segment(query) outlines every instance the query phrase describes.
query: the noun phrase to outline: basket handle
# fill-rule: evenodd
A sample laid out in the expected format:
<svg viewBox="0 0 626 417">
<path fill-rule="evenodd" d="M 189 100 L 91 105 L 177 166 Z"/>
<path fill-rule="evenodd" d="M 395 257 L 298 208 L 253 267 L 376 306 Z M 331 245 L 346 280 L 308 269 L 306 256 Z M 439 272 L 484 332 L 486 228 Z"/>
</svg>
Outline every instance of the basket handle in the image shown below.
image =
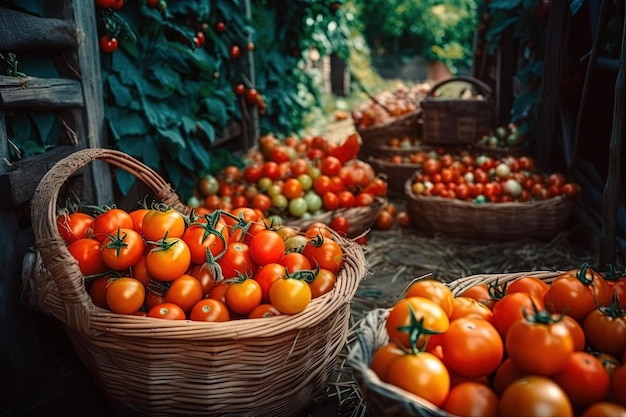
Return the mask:
<svg viewBox="0 0 626 417">
<path fill-rule="evenodd" d="M 59 296 L 65 305 L 65 317 L 59 317 L 66 324 L 84 334 L 89 333 L 90 323 L 90 312 L 94 310 L 94 305 L 85 289 L 84 278 L 78 266 L 78 262 L 72 257 L 58 231 L 56 223 L 57 197 L 62 186 L 72 174 L 92 161 L 98 159 L 125 170 L 140 179 L 154 191 L 157 199 L 186 214 L 189 210 L 180 200 L 170 185 L 166 182 L 153 170 L 134 158 L 120 151 L 100 148 L 90 148 L 77 151 L 56 163 L 42 178 L 36 189 L 31 202 L 31 219 L 35 237 L 35 244 L 48 271 L 56 284 Z"/>
<path fill-rule="evenodd" d="M 458 77 L 449 78 L 441 81 L 435 84 L 431 89 L 428 94 L 429 97 L 434 97 L 435 92 L 441 87 L 446 84 L 453 82 L 467 82 L 471 84 L 476 87 L 478 91 L 484 95 L 486 99 L 491 97 L 492 90 L 487 84 L 480 80 L 473 77 L 467 76 L 456 76 Z"/>
</svg>

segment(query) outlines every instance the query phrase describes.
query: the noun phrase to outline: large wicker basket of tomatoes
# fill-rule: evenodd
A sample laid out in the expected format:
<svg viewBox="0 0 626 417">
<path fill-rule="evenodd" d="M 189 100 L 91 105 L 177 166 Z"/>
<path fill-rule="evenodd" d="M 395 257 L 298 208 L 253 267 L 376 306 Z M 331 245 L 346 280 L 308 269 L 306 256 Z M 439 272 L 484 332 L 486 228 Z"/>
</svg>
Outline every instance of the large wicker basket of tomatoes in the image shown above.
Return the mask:
<svg viewBox="0 0 626 417">
<path fill-rule="evenodd" d="M 367 314 L 357 325 L 356 340 L 350 344 L 348 360 L 363 396 L 370 416 L 533 416 L 586 417 L 602 415 L 624 415 L 626 409 L 626 317 L 617 300 L 626 301 L 626 278 L 604 276 L 584 265 L 579 269 L 555 272 L 540 271 L 520 273 L 478 275 L 462 278 L 447 285 L 432 279 L 422 279 L 411 284 L 401 299 L 389 309 L 376 309 Z M 616 295 L 611 302 L 611 288 Z"/>
<path fill-rule="evenodd" d="M 535 168 L 533 159 L 527 156 L 494 158 L 483 154 L 475 155 L 468 151 L 453 154 L 445 152 L 430 156 L 424 160 L 421 167 L 404 185 L 404 194 L 408 212 L 416 226 L 431 233 L 439 233 L 466 238 L 508 240 L 528 238 L 550 239 L 563 230 L 569 219 L 579 187 L 560 173 L 542 174 Z"/>
<path fill-rule="evenodd" d="M 90 149 L 76 152 L 55 165 L 43 178 L 33 198 L 32 215 L 39 264 L 25 280 L 24 298 L 32 307 L 58 318 L 70 336 L 80 359 L 84 362 L 117 415 L 242 415 L 279 416 L 296 415 L 324 386 L 346 339 L 351 299 L 366 272 L 362 247 L 323 227 L 297 233 L 293 228 L 273 228 L 252 209 L 193 211 L 181 203 L 171 187 L 154 171 L 122 152 L 102 149 Z M 161 204 L 129 211 L 116 207 L 94 214 L 93 218 L 73 218 L 71 213 L 57 214 L 57 197 L 62 186 L 74 172 L 95 159 L 127 171 L 150 186 Z"/>
</svg>

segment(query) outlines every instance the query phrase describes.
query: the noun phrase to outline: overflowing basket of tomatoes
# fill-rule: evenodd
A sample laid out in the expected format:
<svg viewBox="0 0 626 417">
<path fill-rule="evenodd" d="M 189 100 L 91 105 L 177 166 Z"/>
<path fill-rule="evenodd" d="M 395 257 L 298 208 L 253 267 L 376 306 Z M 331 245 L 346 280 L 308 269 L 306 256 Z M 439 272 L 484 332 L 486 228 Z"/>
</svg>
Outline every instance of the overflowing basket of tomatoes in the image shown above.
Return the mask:
<svg viewBox="0 0 626 417">
<path fill-rule="evenodd" d="M 114 411 L 120 415 L 237 415 L 282 416 L 297 415 L 324 386 L 346 341 L 351 299 L 366 272 L 362 247 L 320 224 L 302 232 L 286 226 L 275 226 L 251 207 L 236 211 L 192 209 L 181 203 L 173 189 L 153 170 L 122 152 L 104 149 L 88 149 L 76 152 L 54 165 L 41 181 L 32 201 L 32 219 L 37 251 L 37 266 L 24 279 L 24 299 L 29 305 L 58 319 L 70 336 L 78 356 L 87 367 Z M 58 214 L 57 197 L 71 174 L 96 159 L 131 173 L 150 187 L 159 203 L 130 210 L 111 206 L 94 214 L 75 217 L 68 213 Z"/>
<path fill-rule="evenodd" d="M 357 158 L 360 147 L 356 134 L 349 135 L 341 144 L 333 143 L 323 136 L 288 137 L 283 139 L 268 134 L 259 138 L 259 146 L 248 153 L 244 167 L 228 166 L 218 173 L 203 176 L 198 183 L 198 201 L 201 206 L 208 209 L 250 207 L 260 210 L 276 222 L 304 229 L 317 222 L 333 225 L 337 231 L 349 237 L 357 237 L 371 228 L 386 201 L 387 183 L 385 179 L 377 175 L 372 166 Z"/>
<path fill-rule="evenodd" d="M 452 153 L 442 150 L 429 153 L 421 163 L 421 167 L 404 184 L 404 193 L 407 209 L 415 226 L 432 233 L 440 233 L 467 238 L 509 240 L 524 238 L 535 238 L 544 239 L 553 237 L 561 231 L 568 222 L 580 186 L 570 181 L 561 173 L 542 174 L 535 166 L 533 158 L 528 156 L 509 156 L 497 158 L 483 154 L 474 154 L 470 151 Z"/>
<path fill-rule="evenodd" d="M 552 272 L 540 271 L 519 273 L 475 275 L 459 279 L 448 284 L 432 279 L 415 280 L 396 303 L 388 309 L 376 309 L 367 314 L 357 325 L 355 341 L 349 345 L 348 362 L 363 395 L 370 416 L 529 416 L 588 417 L 602 415 L 624 415 L 626 409 L 626 313 L 621 306 L 626 300 L 626 277 L 621 274 L 600 274 L 584 263 L 579 269 Z"/>
</svg>

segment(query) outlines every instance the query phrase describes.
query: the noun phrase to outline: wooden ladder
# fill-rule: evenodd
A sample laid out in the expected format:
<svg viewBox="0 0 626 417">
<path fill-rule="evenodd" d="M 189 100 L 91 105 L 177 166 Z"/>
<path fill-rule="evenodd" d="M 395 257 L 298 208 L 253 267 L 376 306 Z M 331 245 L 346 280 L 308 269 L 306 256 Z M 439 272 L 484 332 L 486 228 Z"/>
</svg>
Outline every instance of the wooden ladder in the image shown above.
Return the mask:
<svg viewBox="0 0 626 417">
<path fill-rule="evenodd" d="M 20 301 L 22 261 L 33 244 L 34 236 L 29 224 L 29 203 L 41 178 L 55 162 L 78 149 L 104 146 L 105 130 L 95 5 L 93 0 L 56 0 L 39 2 L 45 10 L 40 13 L 17 8 L 28 2 L 13 1 L 2 3 L 16 6 L 0 7 L 0 52 L 10 75 L 0 75 L 0 272 L 0 353 L 6 365 L 0 366 L 13 387 L 0 387 L 4 394 L 19 398 L 35 387 L 44 355 L 39 346 L 41 315 L 30 310 Z M 16 114 L 41 114 L 53 114 L 60 126 L 58 144 L 44 153 L 26 158 L 16 158 L 12 138 L 10 121 Z M 100 205 L 113 203 L 112 177 L 106 164 L 97 161 L 76 176 L 81 201 Z M 38 62 L 48 55 L 53 65 L 41 72 L 59 74 L 54 77 L 20 75 L 21 67 L 20 62 L 28 62 L 29 57 L 36 57 Z M 6 65 L 16 61 L 17 66 Z"/>
</svg>

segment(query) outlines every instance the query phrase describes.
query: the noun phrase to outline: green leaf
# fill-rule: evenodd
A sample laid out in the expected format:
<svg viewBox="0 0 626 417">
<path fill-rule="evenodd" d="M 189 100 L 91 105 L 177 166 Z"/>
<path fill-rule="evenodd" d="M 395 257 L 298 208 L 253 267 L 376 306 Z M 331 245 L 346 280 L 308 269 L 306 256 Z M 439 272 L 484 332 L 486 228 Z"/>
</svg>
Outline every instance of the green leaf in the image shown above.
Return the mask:
<svg viewBox="0 0 626 417">
<path fill-rule="evenodd" d="M 198 161 L 201 167 L 204 168 L 209 167 L 211 158 L 210 159 L 210 154 L 207 150 L 202 144 L 198 138 L 190 137 L 187 142 L 190 150 L 193 154 L 194 159 Z"/>
<path fill-rule="evenodd" d="M 582 7 L 585 1 L 586 0 L 572 0 L 572 1 L 570 4 L 570 11 L 572 15 L 574 15 L 578 13 Z"/>
<path fill-rule="evenodd" d="M 121 137 L 146 134 L 150 132 L 151 128 L 143 114 L 138 113 L 138 112 L 116 107 L 110 107 L 106 109 L 106 117 L 114 127 L 117 135 Z"/>
<path fill-rule="evenodd" d="M 156 139 L 151 136 L 147 136 L 143 142 L 143 149 L 142 153 L 143 157 L 142 160 L 145 164 L 154 169 L 158 171 L 161 160 L 160 148 Z"/>
<path fill-rule="evenodd" d="M 182 123 L 183 129 L 186 134 L 191 134 L 195 133 L 197 129 L 196 124 L 196 120 L 188 116 L 184 115 L 182 117 Z"/>
<path fill-rule="evenodd" d="M 124 136 L 119 139 L 116 144 L 117 148 L 134 157 L 141 160 L 144 159 L 145 140 L 143 136 L 135 136 L 127 135 L 129 136 Z"/>
<path fill-rule="evenodd" d="M 227 122 L 227 114 L 224 106 L 221 101 L 210 98 L 203 99 L 203 104 L 206 110 L 207 114 L 207 119 L 215 123 L 219 126 L 225 126 Z"/>
<path fill-rule="evenodd" d="M 165 129 L 177 124 L 179 121 L 179 114 L 173 111 L 168 101 L 160 101 L 162 100 L 155 101 L 144 95 L 143 100 L 142 99 L 145 114 L 149 123 L 157 129 Z"/>
<path fill-rule="evenodd" d="M 202 118 L 197 120 L 197 125 L 200 130 L 204 133 L 211 144 L 213 144 L 215 141 L 216 136 L 215 129 L 212 124 L 208 121 Z"/>
<path fill-rule="evenodd" d="M 123 196 L 126 196 L 134 184 L 136 183 L 137 179 L 133 174 L 121 169 L 117 169 L 115 175 L 115 179 L 118 186 Z"/>
<path fill-rule="evenodd" d="M 115 74 L 111 74 L 107 77 L 106 81 L 115 102 L 116 106 L 123 107 L 128 107 L 133 99 L 129 90 L 124 84 L 123 85 Z"/>
<path fill-rule="evenodd" d="M 185 148 L 186 144 L 184 139 L 181 135 L 179 129 L 157 129 L 160 136 L 167 139 L 166 143 L 170 143 L 175 145 L 181 148 Z"/>
<path fill-rule="evenodd" d="M 145 83 L 149 86 L 155 87 L 146 92 L 156 97 L 161 98 L 165 98 L 167 97 L 177 90 L 181 89 L 183 83 L 181 80 L 180 74 L 170 67 L 166 66 L 151 67 L 151 75 L 155 81 L 164 88 L 158 88 L 151 83 Z"/>
<path fill-rule="evenodd" d="M 182 174 L 183 174 L 181 169 L 178 165 L 174 164 L 165 164 L 165 170 L 170 181 L 174 189 L 177 189 L 181 182 Z"/>
</svg>

